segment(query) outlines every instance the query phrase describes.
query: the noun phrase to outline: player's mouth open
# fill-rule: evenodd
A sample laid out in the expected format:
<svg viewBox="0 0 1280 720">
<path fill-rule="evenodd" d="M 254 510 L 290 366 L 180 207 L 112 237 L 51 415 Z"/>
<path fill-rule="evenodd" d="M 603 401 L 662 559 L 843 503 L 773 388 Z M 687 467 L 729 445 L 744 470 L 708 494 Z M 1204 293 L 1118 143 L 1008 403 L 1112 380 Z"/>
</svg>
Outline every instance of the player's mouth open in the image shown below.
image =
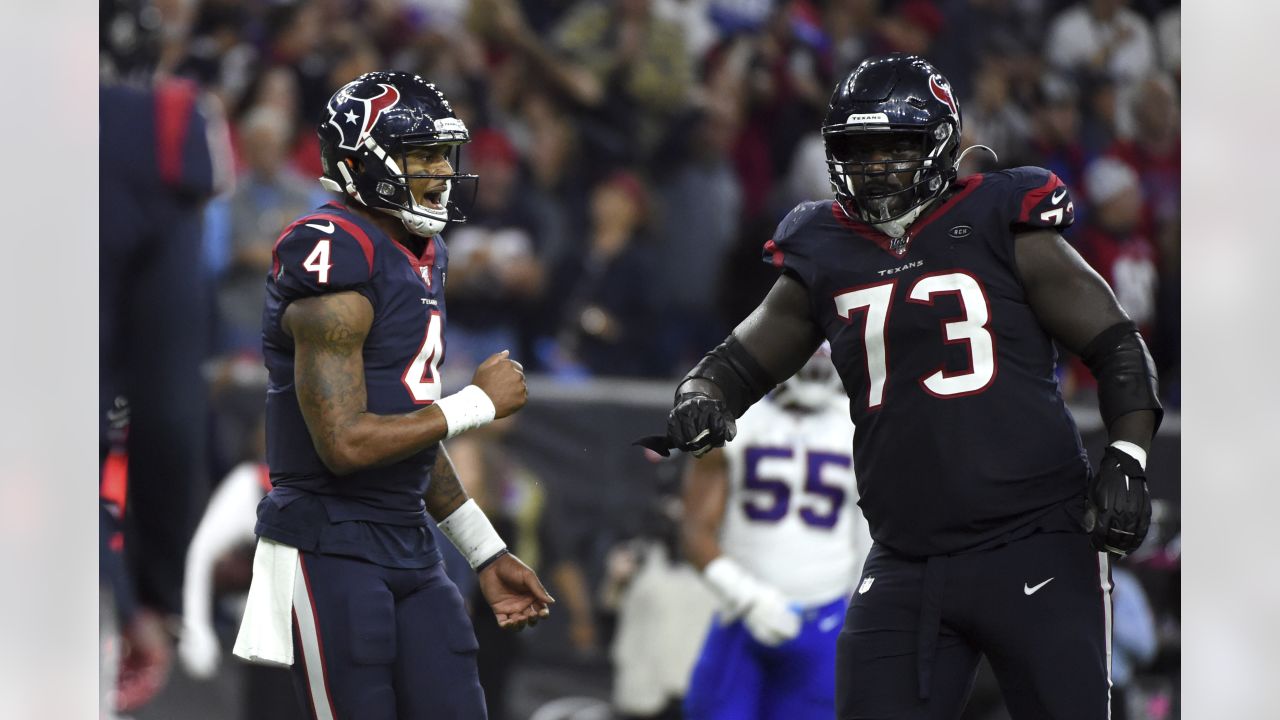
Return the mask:
<svg viewBox="0 0 1280 720">
<path fill-rule="evenodd" d="M 446 187 L 442 185 L 424 193 L 423 196 L 424 204 L 431 209 L 441 209 L 443 206 L 441 199 Z"/>
</svg>

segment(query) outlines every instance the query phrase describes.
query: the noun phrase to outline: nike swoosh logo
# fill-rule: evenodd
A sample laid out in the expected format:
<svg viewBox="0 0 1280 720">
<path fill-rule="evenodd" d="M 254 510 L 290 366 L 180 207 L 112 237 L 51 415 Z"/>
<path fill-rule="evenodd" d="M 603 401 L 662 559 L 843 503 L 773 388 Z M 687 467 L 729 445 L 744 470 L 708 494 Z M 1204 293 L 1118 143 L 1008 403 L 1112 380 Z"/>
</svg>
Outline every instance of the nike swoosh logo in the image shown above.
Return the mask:
<svg viewBox="0 0 1280 720">
<path fill-rule="evenodd" d="M 1035 593 L 1050 582 L 1056 578 L 1052 577 L 1034 586 L 1029 586 L 1024 583 L 1024 594 L 1029 596 Z"/>
<path fill-rule="evenodd" d="M 1066 193 L 1066 188 L 1061 188 L 1053 194 L 1051 198 L 1051 203 L 1055 205 L 1059 203 L 1062 200 Z"/>
<path fill-rule="evenodd" d="M 307 223 L 306 226 L 319 230 L 327 234 L 332 234 L 336 228 L 332 222 L 327 222 L 325 226 L 313 223 Z"/>
</svg>

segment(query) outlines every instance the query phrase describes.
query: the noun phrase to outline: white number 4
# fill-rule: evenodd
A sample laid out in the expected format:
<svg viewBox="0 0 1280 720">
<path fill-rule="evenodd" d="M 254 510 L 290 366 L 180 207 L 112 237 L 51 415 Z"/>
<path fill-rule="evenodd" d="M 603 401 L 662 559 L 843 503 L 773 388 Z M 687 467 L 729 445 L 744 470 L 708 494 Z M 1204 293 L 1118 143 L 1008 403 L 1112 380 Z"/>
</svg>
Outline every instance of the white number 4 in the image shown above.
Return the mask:
<svg viewBox="0 0 1280 720">
<path fill-rule="evenodd" d="M 319 284 L 327 284 L 329 279 L 329 272 L 332 267 L 330 260 L 330 239 L 321 239 L 303 262 L 302 267 L 309 272 L 317 273 Z"/>
<path fill-rule="evenodd" d="M 439 366 L 443 357 L 442 327 L 443 323 L 439 311 L 431 311 L 423 342 L 417 355 L 406 369 L 401 379 L 416 404 L 434 403 L 442 397 Z"/>
</svg>

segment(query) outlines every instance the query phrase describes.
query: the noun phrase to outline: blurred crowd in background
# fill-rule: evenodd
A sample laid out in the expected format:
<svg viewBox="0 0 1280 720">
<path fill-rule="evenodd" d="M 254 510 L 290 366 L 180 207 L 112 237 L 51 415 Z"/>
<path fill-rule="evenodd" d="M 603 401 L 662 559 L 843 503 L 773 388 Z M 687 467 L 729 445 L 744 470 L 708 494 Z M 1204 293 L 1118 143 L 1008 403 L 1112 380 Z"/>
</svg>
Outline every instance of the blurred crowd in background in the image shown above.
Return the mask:
<svg viewBox="0 0 1280 720">
<path fill-rule="evenodd" d="M 896 51 L 922 54 L 946 73 L 960 101 L 966 145 L 986 144 L 1000 159 L 971 153 L 960 174 L 1024 165 L 1047 166 L 1070 187 L 1077 223 L 1063 234 L 1112 285 L 1122 305 L 1144 332 L 1158 366 L 1167 408 L 1179 407 L 1181 142 L 1179 129 L 1180 5 L 1174 0 L 288 0 L 157 0 L 151 20 L 159 37 L 158 75 L 193 85 L 220 141 L 210 143 L 229 180 L 203 208 L 202 278 L 209 298 L 210 478 L 261 459 L 261 308 L 273 242 L 291 219 L 328 199 L 321 186 L 316 126 L 333 91 L 363 72 L 379 69 L 413 70 L 441 87 L 471 132 L 461 169 L 481 176 L 474 198 L 461 198 L 468 223 L 445 230 L 450 255 L 446 380 L 456 388 L 487 355 L 509 347 L 527 370 L 565 384 L 596 377 L 677 379 L 755 306 L 777 275 L 759 258 L 778 221 L 799 201 L 831 197 L 820 129 L 832 87 L 865 57 Z M 621 589 L 654 546 L 591 547 L 591 526 L 546 541 L 554 594 L 567 596 L 568 638 L 581 656 L 603 661 L 602 641 L 614 631 L 595 604 L 625 605 Z M 452 450 L 461 472 L 515 545 L 537 543 L 540 528 L 591 503 L 547 497 L 503 445 L 501 429 Z M 1170 592 L 1137 606 L 1143 631 L 1132 664 L 1148 664 L 1156 655 L 1156 638 L 1177 634 L 1160 623 L 1176 616 L 1177 574 L 1155 574 Z M 1090 403 L 1093 389 L 1084 367 L 1064 358 L 1060 373 L 1067 398 Z M 1150 555 L 1163 571 L 1176 566 L 1176 542 Z M 1171 717 L 1169 692 L 1153 696 L 1149 717 Z M 517 641 L 494 631 L 502 657 L 516 658 Z M 648 513 L 657 519 L 679 513 L 661 498 Z M 664 587 L 697 579 L 671 571 Z M 518 551 L 537 566 L 537 551 Z"/>
<path fill-rule="evenodd" d="M 473 133 L 462 163 L 481 178 L 467 224 L 446 232 L 451 254 L 449 352 L 454 368 L 510 346 L 529 370 L 560 375 L 677 377 L 753 307 L 774 277 L 758 256 L 779 220 L 797 202 L 831 196 L 819 128 L 834 83 L 867 55 L 901 51 L 924 54 L 947 74 L 960 98 L 967 144 L 985 144 L 997 152 L 1001 168 L 1033 163 L 1054 170 L 1073 191 L 1078 222 L 1065 234 L 1109 281 L 1152 345 L 1168 399 L 1177 405 L 1180 241 L 1179 5 L 1167 0 L 401 0 L 168 0 L 179 7 L 160 70 L 194 81 L 221 101 L 229 125 L 236 189 L 209 203 L 204 268 L 217 288 L 217 355 L 259 354 L 262 279 L 282 225 L 323 199 L 315 128 L 332 91 L 362 72 L 386 67 L 415 71 L 440 86 Z M 973 154 L 962 173 L 990 169 L 996 164 Z M 1066 367 L 1069 390 L 1077 373 Z"/>
</svg>

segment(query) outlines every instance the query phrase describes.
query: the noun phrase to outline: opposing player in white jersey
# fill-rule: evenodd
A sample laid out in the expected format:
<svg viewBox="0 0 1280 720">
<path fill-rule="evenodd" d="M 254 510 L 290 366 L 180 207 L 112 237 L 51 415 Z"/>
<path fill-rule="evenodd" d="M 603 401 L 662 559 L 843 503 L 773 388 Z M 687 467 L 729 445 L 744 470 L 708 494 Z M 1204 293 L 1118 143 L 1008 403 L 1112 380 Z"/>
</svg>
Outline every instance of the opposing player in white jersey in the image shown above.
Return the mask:
<svg viewBox="0 0 1280 720">
<path fill-rule="evenodd" d="M 798 374 L 780 386 L 767 402 L 757 403 L 737 421 L 737 435 L 731 443 L 689 462 L 685 477 L 683 538 L 686 554 L 721 600 L 721 608 L 708 633 L 685 700 L 685 715 L 691 720 L 802 720 L 834 716 L 836 639 L 871 539 L 859 508 L 850 451 L 853 430 L 844 395 L 825 344 Z"/>
</svg>

